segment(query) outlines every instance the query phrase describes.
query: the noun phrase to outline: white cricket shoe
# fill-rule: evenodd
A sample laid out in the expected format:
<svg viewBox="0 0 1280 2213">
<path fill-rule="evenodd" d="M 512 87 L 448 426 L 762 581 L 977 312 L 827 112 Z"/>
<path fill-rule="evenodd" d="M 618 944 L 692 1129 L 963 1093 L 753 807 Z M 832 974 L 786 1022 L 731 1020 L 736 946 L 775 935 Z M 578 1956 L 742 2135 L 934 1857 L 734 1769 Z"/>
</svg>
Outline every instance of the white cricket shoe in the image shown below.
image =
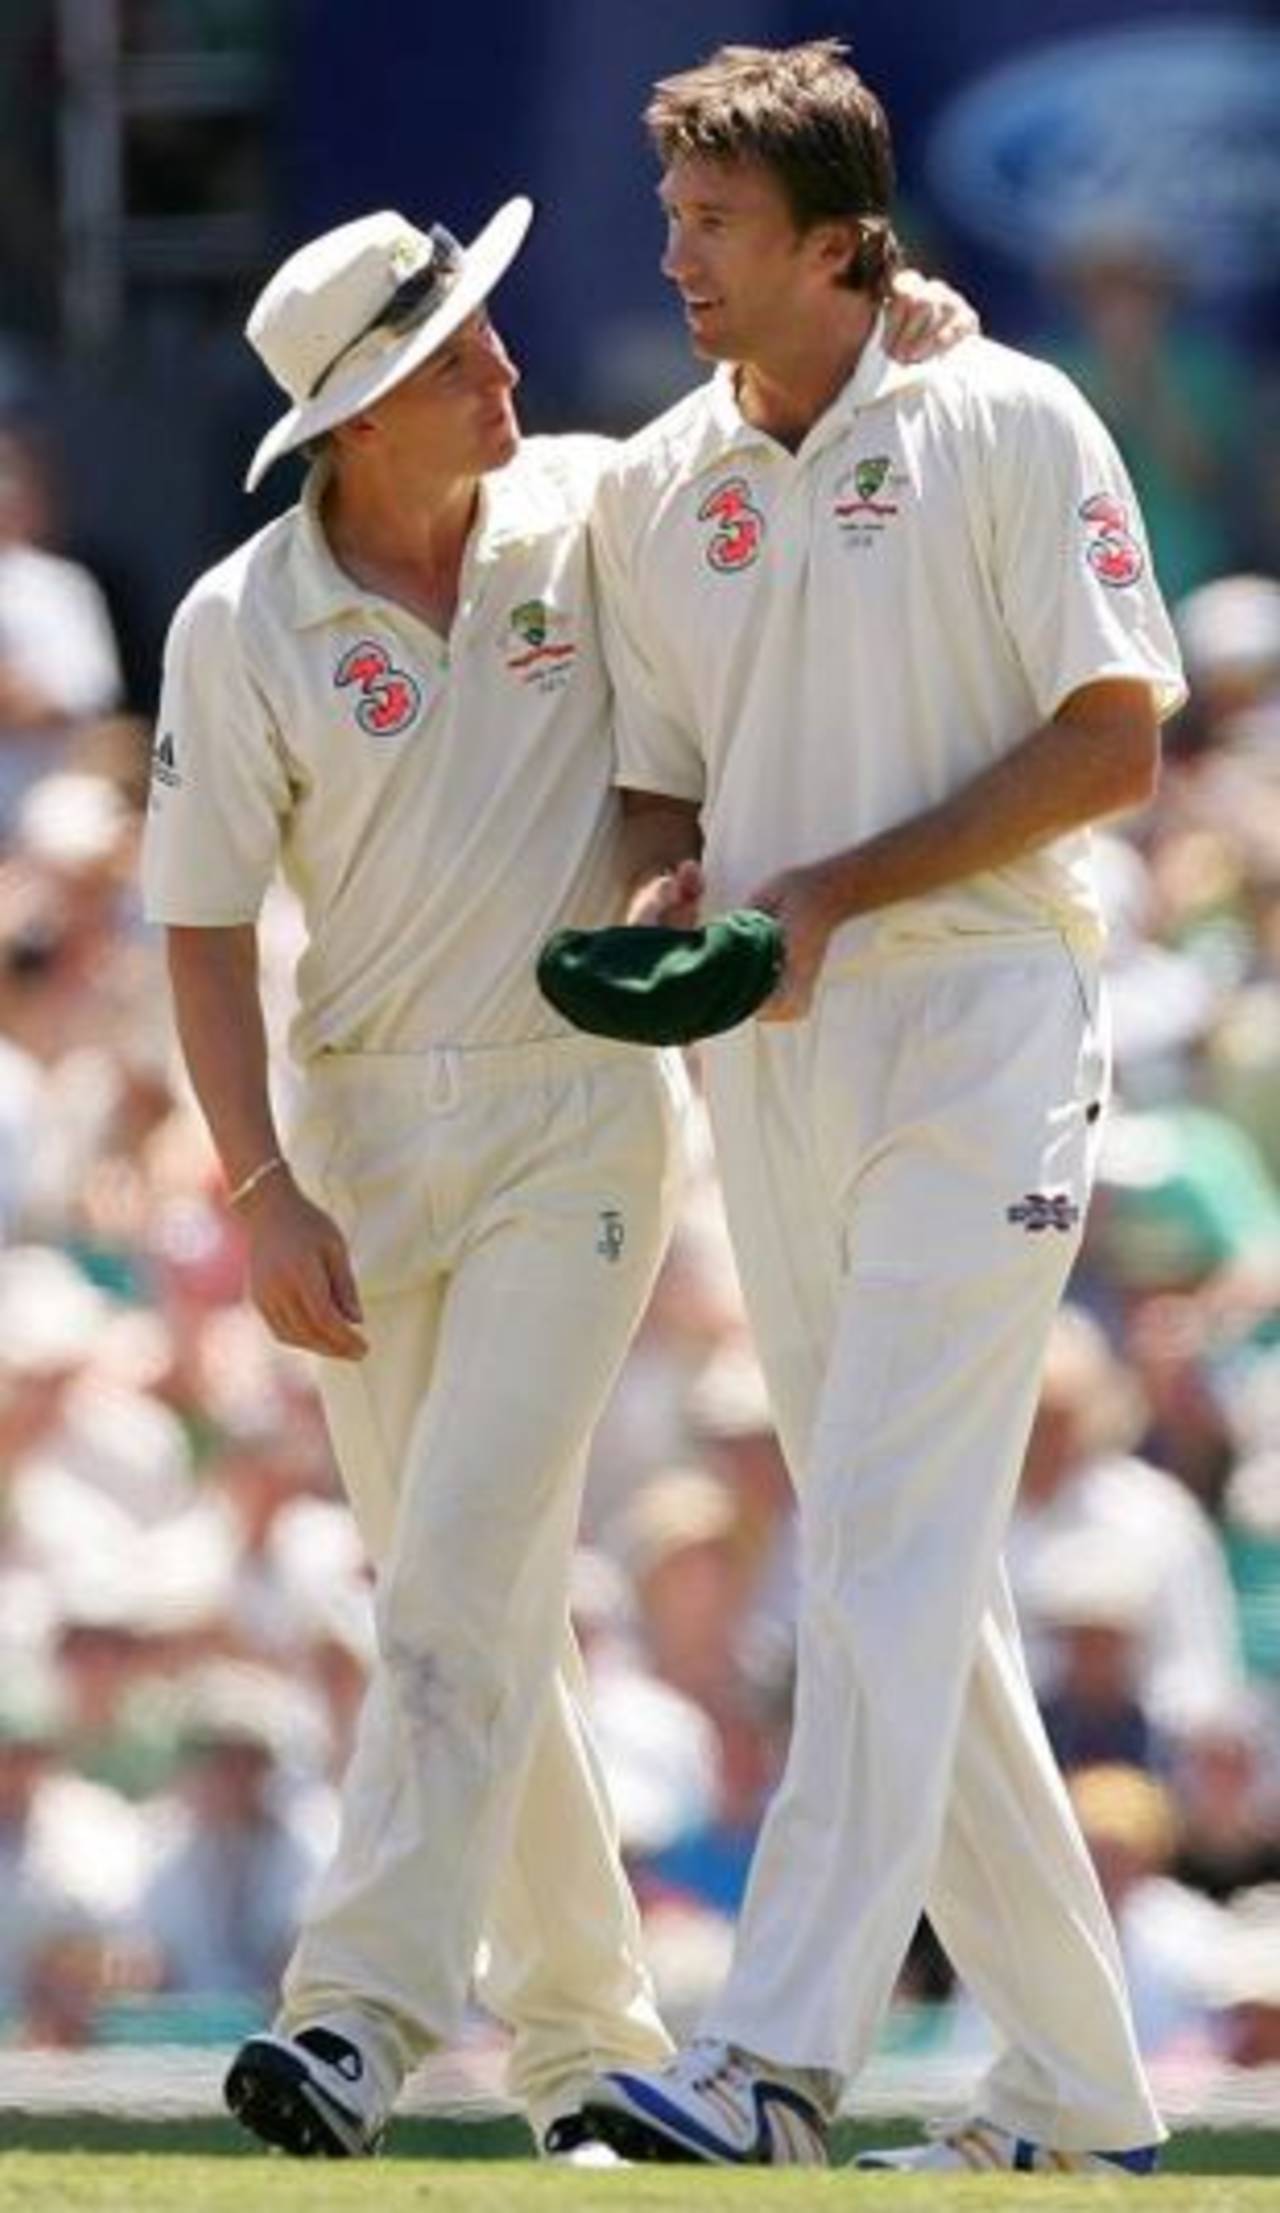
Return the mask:
<svg viewBox="0 0 1280 2213">
<path fill-rule="evenodd" d="M 696 2162 L 731 2165 L 827 2165 L 828 2122 L 822 2103 L 799 2086 L 802 2079 L 821 2086 L 827 2079 L 817 2070 L 778 2069 L 733 2045 L 700 2039 L 661 2067 L 650 2071 L 610 2070 L 595 2079 L 582 2103 L 586 2122 L 628 2161 Z"/>
<path fill-rule="evenodd" d="M 898 2149 L 868 2150 L 857 2155 L 852 2164 L 858 2169 L 906 2172 L 1015 2171 L 1025 2173 L 1071 2173 L 1116 2179 L 1118 2175 L 1145 2176 L 1155 2171 L 1158 2155 L 1156 2146 L 1109 2153 L 1058 2150 L 1019 2136 L 991 2122 L 980 2119 L 939 2134 L 926 2144 Z"/>
<path fill-rule="evenodd" d="M 364 2054 L 352 2040 L 318 2024 L 288 2036 L 264 2033 L 249 2038 L 239 2049 L 225 2080 L 224 2099 L 235 2118 L 264 2143 L 298 2157 L 345 2158 L 371 2155 L 378 2150 L 388 2117 Z"/>
<path fill-rule="evenodd" d="M 539 2148 L 541 2157 L 546 2161 L 577 2168 L 601 2169 L 627 2166 L 631 2163 L 619 2155 L 597 2132 L 585 2115 L 580 2111 L 566 2114 L 550 2123 L 543 2134 Z"/>
</svg>

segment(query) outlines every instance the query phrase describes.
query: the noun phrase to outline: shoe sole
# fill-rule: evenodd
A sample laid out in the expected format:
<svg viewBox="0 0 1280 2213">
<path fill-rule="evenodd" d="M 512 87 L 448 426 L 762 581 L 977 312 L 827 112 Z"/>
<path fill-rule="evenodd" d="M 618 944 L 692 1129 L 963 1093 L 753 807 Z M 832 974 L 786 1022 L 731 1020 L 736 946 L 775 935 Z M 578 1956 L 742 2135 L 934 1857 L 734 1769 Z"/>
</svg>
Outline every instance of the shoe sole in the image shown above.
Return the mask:
<svg viewBox="0 0 1280 2213">
<path fill-rule="evenodd" d="M 980 2171 L 1033 2173 L 1040 2175 L 1054 2170 L 1041 2166 L 1019 2169 L 1010 2161 L 981 2171 L 974 2162 L 967 2161 L 945 2169 L 937 2166 L 927 2168 L 920 2158 L 868 2151 L 855 2156 L 851 2164 L 856 2171 L 896 2172 L 918 2176 Z M 1150 2180 L 1156 2171 L 1155 2160 L 1148 2166 L 1126 2166 L 1122 2159 L 1107 2159 L 1106 2155 L 1088 2155 L 1088 2165 L 1063 2168 L 1062 2172 L 1089 2179 L 1111 2179 Z"/>
<path fill-rule="evenodd" d="M 306 2068 L 287 2052 L 264 2045 L 235 2059 L 224 2084 L 225 2103 L 236 2120 L 263 2143 L 299 2158 L 348 2158 L 376 2151 L 376 2140 L 355 2151 L 319 2109 Z"/>
</svg>

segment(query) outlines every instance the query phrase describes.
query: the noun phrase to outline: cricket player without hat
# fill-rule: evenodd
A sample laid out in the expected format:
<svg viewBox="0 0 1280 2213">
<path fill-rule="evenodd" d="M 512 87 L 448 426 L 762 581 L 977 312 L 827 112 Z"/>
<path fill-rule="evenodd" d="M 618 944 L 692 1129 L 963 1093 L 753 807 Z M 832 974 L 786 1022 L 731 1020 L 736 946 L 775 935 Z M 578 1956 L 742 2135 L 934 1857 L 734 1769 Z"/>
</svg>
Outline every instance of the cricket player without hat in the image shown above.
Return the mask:
<svg viewBox="0 0 1280 2213">
<path fill-rule="evenodd" d="M 470 244 L 463 246 L 440 224 L 422 232 L 398 212 L 385 210 L 351 221 L 302 246 L 285 262 L 260 295 L 246 324 L 246 336 L 292 404 L 258 445 L 244 484 L 252 491 L 275 461 L 378 401 L 429 358 L 485 300 L 518 253 L 533 216 L 533 204 L 526 196 L 517 196 L 504 203 Z"/>
</svg>

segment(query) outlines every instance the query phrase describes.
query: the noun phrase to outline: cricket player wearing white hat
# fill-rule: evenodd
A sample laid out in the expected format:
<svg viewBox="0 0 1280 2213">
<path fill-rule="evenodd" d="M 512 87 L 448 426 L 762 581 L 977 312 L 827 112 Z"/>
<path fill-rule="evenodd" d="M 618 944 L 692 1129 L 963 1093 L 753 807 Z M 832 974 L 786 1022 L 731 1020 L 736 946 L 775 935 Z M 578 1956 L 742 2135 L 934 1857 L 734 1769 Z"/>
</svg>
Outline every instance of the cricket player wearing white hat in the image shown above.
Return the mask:
<svg viewBox="0 0 1280 2213">
<path fill-rule="evenodd" d="M 666 2050 L 584 1718 L 564 1603 L 586 1440 L 647 1295 L 666 1234 L 674 1183 L 672 1074 L 659 1057 L 577 1037 L 547 1011 L 532 980 L 532 947 L 551 926 L 609 920 L 620 898 L 604 682 L 589 591 L 584 520 L 604 446 L 588 438 L 520 443 L 511 396 L 517 377 L 483 305 L 523 240 L 533 209 L 514 199 L 467 246 L 387 210 L 344 225 L 291 255 L 253 307 L 247 334 L 291 401 L 254 456 L 248 482 L 298 446 L 317 454 L 300 502 L 196 583 L 170 634 L 143 866 L 149 912 L 168 927 L 176 1015 L 192 1076 L 249 1233 L 253 1293 L 277 1336 L 315 1351 L 335 1451 L 378 1578 L 379 1654 L 345 1793 L 342 1839 L 289 1966 L 275 2030 L 246 2044 L 229 2075 L 228 2099 L 250 2129 L 298 2154 L 372 2150 L 407 2068 L 459 2029 L 483 1930 L 489 1956 L 483 1994 L 516 2027 L 512 2077 L 542 2138 L 578 2159 L 610 2157 L 564 2127 L 596 2050 L 650 2060 Z M 300 896 L 307 932 L 293 1045 L 303 1066 L 303 1109 L 286 1143 L 272 1123 L 256 984 L 255 918 L 277 865 Z"/>
<path fill-rule="evenodd" d="M 879 311 L 895 256 L 890 140 L 881 107 L 831 40 L 779 51 L 730 48 L 658 87 L 648 118 L 662 165 L 669 276 L 713 379 L 624 446 L 596 496 L 603 604 L 615 643 L 620 777 L 664 871 L 631 915 L 670 924 L 745 903 L 782 923 L 786 966 L 760 1016 L 702 1048 L 727 1217 L 779 1430 L 799 1487 L 801 1542 L 796 1711 L 789 1760 L 760 1835 L 730 1971 L 695 2043 L 660 2071 L 611 2070 L 587 2097 L 587 2116 L 630 2155 L 721 2162 L 822 2163 L 834 2105 L 869 2053 L 922 1907 L 1003 2040 L 969 2131 L 870 2165 L 1145 2174 L 1163 2132 L 1140 2063 L 1115 1935 L 1035 1709 L 1000 1559 L 1045 1342 L 1081 1232 L 1108 1076 L 1087 823 L 1146 800 L 1157 769 L 1159 719 L 1182 701 L 1182 677 L 1130 488 L 1104 427 L 1056 371 L 976 337 L 944 360 L 904 366 L 885 357 Z"/>
<path fill-rule="evenodd" d="M 177 1021 L 190 1073 L 249 1234 L 251 1292 L 276 1336 L 317 1354 L 336 1456 L 377 1574 L 377 1660 L 344 1793 L 341 1842 L 304 1922 L 273 2033 L 249 2039 L 227 2078 L 231 2107 L 258 2135 L 295 2153 L 340 2156 L 373 2150 L 406 2070 L 460 2029 L 483 1935 L 482 1996 L 515 2030 L 511 2078 L 549 2155 L 602 2165 L 613 2157 L 581 2124 L 578 2094 L 599 2062 L 651 2063 L 667 2051 L 583 1713 L 566 1600 L 586 1444 L 652 1283 L 672 1211 L 680 1078 L 661 1056 L 572 1031 L 538 994 L 533 954 L 551 930 L 611 922 L 624 904 L 606 675 L 597 637 L 585 522 L 607 442 L 585 437 L 520 440 L 512 396 L 518 376 L 484 305 L 524 238 L 532 207 L 513 199 L 468 247 L 388 210 L 344 225 L 291 255 L 254 306 L 247 333 L 291 402 L 254 457 L 248 481 L 300 446 L 313 457 L 300 502 L 199 579 L 176 614 L 168 643 L 143 864 L 148 912 L 167 927 Z M 306 929 L 291 1047 L 303 1070 L 303 1109 L 286 1140 L 273 1121 L 257 982 L 257 916 L 277 866 L 300 898 Z"/>
</svg>

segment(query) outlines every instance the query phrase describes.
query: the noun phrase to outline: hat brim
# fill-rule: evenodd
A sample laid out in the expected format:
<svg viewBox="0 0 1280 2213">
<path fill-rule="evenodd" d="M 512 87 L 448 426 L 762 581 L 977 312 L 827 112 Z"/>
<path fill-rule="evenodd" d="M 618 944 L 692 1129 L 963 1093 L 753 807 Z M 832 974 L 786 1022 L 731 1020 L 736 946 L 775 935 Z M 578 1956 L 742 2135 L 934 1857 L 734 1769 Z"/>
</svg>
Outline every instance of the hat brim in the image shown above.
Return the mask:
<svg viewBox="0 0 1280 2213">
<path fill-rule="evenodd" d="M 591 930 L 562 929 L 546 941 L 537 960 L 537 980 L 543 995 L 573 1027 L 613 1039 L 658 1046 L 691 1043 L 734 1027 L 749 1018 L 776 988 L 786 960 L 782 929 L 774 917 L 755 909 L 735 909 L 692 931 L 635 924 Z"/>
<path fill-rule="evenodd" d="M 367 363 L 354 362 L 348 375 L 337 374 L 316 397 L 296 404 L 269 430 L 256 449 L 243 483 L 246 491 L 254 490 L 275 461 L 381 399 L 430 357 L 486 299 L 519 252 L 535 212 L 531 199 L 521 194 L 504 203 L 471 244 L 464 248 L 462 271 L 434 313 L 404 333 L 403 344 Z"/>
</svg>

